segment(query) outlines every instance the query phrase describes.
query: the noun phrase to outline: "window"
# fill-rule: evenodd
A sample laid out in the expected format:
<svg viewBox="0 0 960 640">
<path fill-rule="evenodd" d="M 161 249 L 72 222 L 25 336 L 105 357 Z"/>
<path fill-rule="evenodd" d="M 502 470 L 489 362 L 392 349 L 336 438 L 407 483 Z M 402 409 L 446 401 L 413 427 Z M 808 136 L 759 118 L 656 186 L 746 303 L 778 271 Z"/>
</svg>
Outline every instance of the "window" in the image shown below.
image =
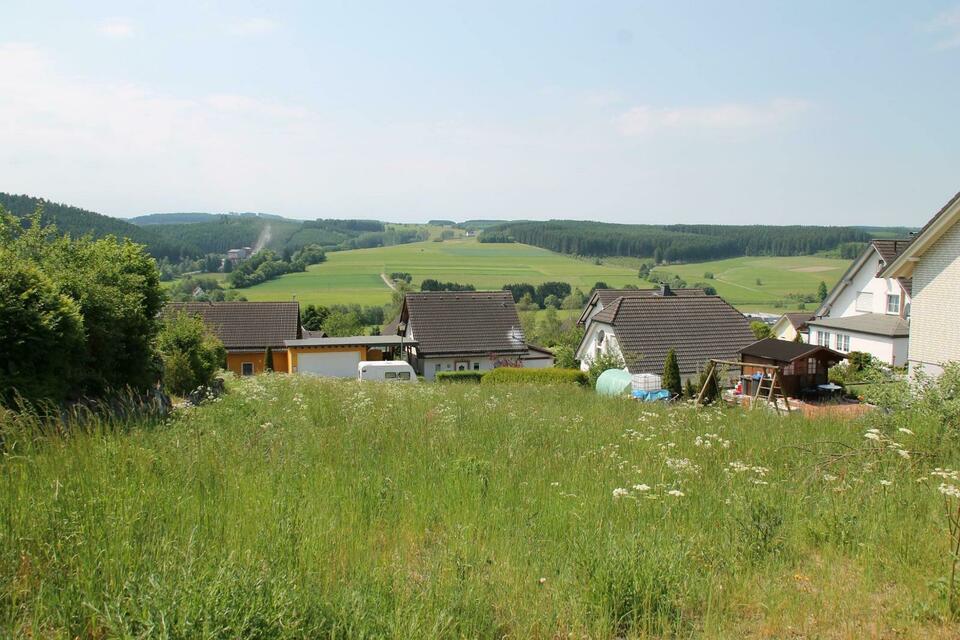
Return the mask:
<svg viewBox="0 0 960 640">
<path fill-rule="evenodd" d="M 443 366 L 439 363 L 435 364 L 435 372 L 437 372 L 441 371 L 442 367 Z"/>
<path fill-rule="evenodd" d="M 838 351 L 845 352 L 849 351 L 850 345 L 850 336 L 847 334 L 836 334 L 835 339 L 836 350 Z"/>
<path fill-rule="evenodd" d="M 817 344 L 820 346 L 829 347 L 830 340 L 830 336 L 829 332 L 817 331 Z"/>
<path fill-rule="evenodd" d="M 899 294 L 888 294 L 887 299 L 886 312 L 889 314 L 899 314 L 900 310 L 900 298 Z"/>
<path fill-rule="evenodd" d="M 399 372 L 397 377 L 401 380 L 410 380 L 411 378 L 410 373 L 408 372 Z"/>
<path fill-rule="evenodd" d="M 808 375 L 815 375 L 817 372 L 817 358 L 808 358 L 807 363 L 807 371 Z"/>
<path fill-rule="evenodd" d="M 473 365 L 473 370 L 478 371 L 480 370 L 480 363 L 478 362 L 474 362 Z"/>
<path fill-rule="evenodd" d="M 387 379 L 396 379 L 397 377 L 397 373 L 395 372 L 385 372 L 384 374 L 384 378 Z"/>
<path fill-rule="evenodd" d="M 784 367 L 782 372 L 784 376 L 790 376 L 795 374 L 794 364 L 792 362 Z"/>
<path fill-rule="evenodd" d="M 864 292 L 862 291 L 858 293 L 855 304 L 855 310 L 861 312 L 873 312 L 873 294 L 869 292 Z"/>
<path fill-rule="evenodd" d="M 463 361 L 459 361 L 455 363 L 455 371 L 467 371 L 469 368 L 469 362 Z"/>
<path fill-rule="evenodd" d="M 254 364 L 251 362 L 243 362 L 241 366 L 241 374 L 244 376 L 250 376 L 254 374 Z"/>
</svg>

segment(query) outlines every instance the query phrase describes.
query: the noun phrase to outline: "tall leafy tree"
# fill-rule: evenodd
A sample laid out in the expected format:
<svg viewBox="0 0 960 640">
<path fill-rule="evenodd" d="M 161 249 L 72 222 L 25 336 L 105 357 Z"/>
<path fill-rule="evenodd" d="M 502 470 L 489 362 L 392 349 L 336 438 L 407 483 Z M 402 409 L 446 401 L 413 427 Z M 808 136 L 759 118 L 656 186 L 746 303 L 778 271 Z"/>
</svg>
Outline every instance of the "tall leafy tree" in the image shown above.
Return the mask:
<svg viewBox="0 0 960 640">
<path fill-rule="evenodd" d="M 77 239 L 58 235 L 55 227 L 41 225 L 41 213 L 37 211 L 25 228 L 12 216 L 0 213 L 0 244 L 8 262 L 22 264 L 17 269 L 22 276 L 19 286 L 26 286 L 28 280 L 36 284 L 37 299 L 50 300 L 50 290 L 70 302 L 60 305 L 65 309 L 72 307 L 79 314 L 83 330 L 82 349 L 75 351 L 74 333 L 65 329 L 72 321 L 64 320 L 64 356 L 56 349 L 46 352 L 69 360 L 64 366 L 66 395 L 51 400 L 61 400 L 82 395 L 100 395 L 111 389 L 130 387 L 143 390 L 157 380 L 160 366 L 155 358 L 154 341 L 158 329 L 157 316 L 165 300 L 156 263 L 141 246 L 128 241 L 121 242 L 111 236 L 95 240 L 88 236 Z M 0 339 L 16 341 L 19 334 L 13 331 Z"/>
<path fill-rule="evenodd" d="M 824 280 L 819 283 L 817 295 L 820 302 L 824 301 L 828 295 L 828 289 Z"/>
</svg>

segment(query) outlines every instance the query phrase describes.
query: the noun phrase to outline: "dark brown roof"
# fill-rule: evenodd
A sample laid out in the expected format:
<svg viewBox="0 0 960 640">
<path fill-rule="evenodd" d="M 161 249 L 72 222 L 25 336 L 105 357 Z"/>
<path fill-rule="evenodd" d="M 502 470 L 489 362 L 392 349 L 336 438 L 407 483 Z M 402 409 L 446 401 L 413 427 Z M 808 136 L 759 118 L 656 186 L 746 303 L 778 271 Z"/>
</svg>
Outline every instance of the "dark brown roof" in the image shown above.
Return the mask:
<svg viewBox="0 0 960 640">
<path fill-rule="evenodd" d="M 808 312 L 790 312 L 782 314 L 785 317 L 794 329 L 800 329 L 804 327 L 808 321 L 816 317 Z"/>
<path fill-rule="evenodd" d="M 787 364 L 800 358 L 811 357 L 818 352 L 825 351 L 835 356 L 838 360 L 847 357 L 839 353 L 822 346 L 781 340 L 774 338 L 766 338 L 748 345 L 740 350 L 741 355 L 753 356 Z"/>
<path fill-rule="evenodd" d="M 880 256 L 884 263 L 889 264 L 912 242 L 912 239 L 874 239 L 872 244 Z"/>
<path fill-rule="evenodd" d="M 220 339 L 228 350 L 279 348 L 284 348 L 284 341 L 301 337 L 299 306 L 298 302 L 191 302 L 183 303 L 176 302 L 167 304 L 161 314 L 166 315 L 179 312 L 185 312 L 191 315 L 199 315 L 203 321 Z"/>
<path fill-rule="evenodd" d="M 527 347 L 512 295 L 509 291 L 489 292 L 423 292 L 406 294 L 401 319 L 407 322 L 413 337 L 419 344 L 418 352 L 424 355 L 457 354 L 526 354 Z"/>
<path fill-rule="evenodd" d="M 577 323 L 584 324 L 590 311 L 598 302 L 601 306 L 606 307 L 619 297 L 640 297 L 663 296 L 663 291 L 661 287 L 649 289 L 596 289 L 591 295 Z M 702 288 L 691 288 L 681 289 L 667 288 L 667 295 L 680 297 L 689 296 L 702 296 L 706 295 Z"/>
<path fill-rule="evenodd" d="M 748 319 L 718 296 L 648 296 L 644 297 L 617 298 L 594 317 L 594 321 L 610 324 L 614 329 L 619 346 L 630 371 L 636 373 L 662 371 L 667 352 L 672 348 L 676 350 L 681 373 L 690 374 L 695 372 L 711 359 L 733 359 L 743 347 L 755 340 Z"/>
<path fill-rule="evenodd" d="M 897 278 L 898 281 L 903 288 L 906 294 L 912 298 L 912 278 Z"/>
</svg>

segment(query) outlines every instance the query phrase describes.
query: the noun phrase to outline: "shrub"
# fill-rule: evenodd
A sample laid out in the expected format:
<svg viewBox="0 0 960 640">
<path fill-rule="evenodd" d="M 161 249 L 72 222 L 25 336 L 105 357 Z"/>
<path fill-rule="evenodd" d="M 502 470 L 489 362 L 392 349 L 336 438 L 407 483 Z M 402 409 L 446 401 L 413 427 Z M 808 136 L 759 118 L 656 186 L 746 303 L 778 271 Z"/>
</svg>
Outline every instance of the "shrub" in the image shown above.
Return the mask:
<svg viewBox="0 0 960 640">
<path fill-rule="evenodd" d="M 618 354 L 607 353 L 605 352 L 592 358 L 587 374 L 590 386 L 595 387 L 596 381 L 603 372 L 609 369 L 621 369 L 625 366 L 623 358 Z"/>
<path fill-rule="evenodd" d="M 208 386 L 219 368 L 226 362 L 226 351 L 219 339 L 208 330 L 198 316 L 191 316 L 183 313 L 178 313 L 163 320 L 157 340 L 157 347 L 162 359 L 164 368 L 164 386 L 169 393 L 184 395 L 199 387 Z"/>
<path fill-rule="evenodd" d="M 487 375 L 488 371 L 480 371 L 471 370 L 467 371 L 458 371 L 440 372 L 436 374 L 435 378 L 438 383 L 480 383 L 483 378 Z"/>
<path fill-rule="evenodd" d="M 668 390 L 674 395 L 680 395 L 683 389 L 681 381 L 679 366 L 675 350 L 672 347 L 668 352 L 665 361 L 662 379 L 662 387 Z"/>
<path fill-rule="evenodd" d="M 584 386 L 588 385 L 588 377 L 586 373 L 576 369 L 547 368 L 539 369 L 531 369 L 508 367 L 501 367 L 487 373 L 481 381 L 485 384 L 497 384 L 510 383 L 543 385 L 562 384 L 573 384 Z"/>
<path fill-rule="evenodd" d="M 772 331 L 771 327 L 762 321 L 757 320 L 750 323 L 750 328 L 757 340 L 772 337 Z"/>
</svg>

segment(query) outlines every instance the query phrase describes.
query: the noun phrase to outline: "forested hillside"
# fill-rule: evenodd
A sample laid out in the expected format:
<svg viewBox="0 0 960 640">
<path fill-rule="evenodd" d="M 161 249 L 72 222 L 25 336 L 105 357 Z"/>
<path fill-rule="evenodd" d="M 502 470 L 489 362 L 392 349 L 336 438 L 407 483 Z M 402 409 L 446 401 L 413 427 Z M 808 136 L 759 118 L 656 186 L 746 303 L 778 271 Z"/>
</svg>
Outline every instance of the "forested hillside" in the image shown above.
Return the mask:
<svg viewBox="0 0 960 640">
<path fill-rule="evenodd" d="M 225 254 L 229 249 L 260 244 L 281 254 L 289 254 L 311 245 L 318 245 L 327 251 L 385 246 L 429 239 L 427 228 L 419 225 L 387 225 L 379 221 L 324 219 L 297 221 L 270 214 L 243 213 L 231 214 L 189 213 L 155 214 L 133 218 L 138 224 L 36 197 L 0 193 L 0 206 L 22 219 L 32 214 L 41 205 L 43 209 L 43 222 L 56 224 L 60 231 L 76 237 L 90 233 L 97 238 L 112 235 L 146 245 L 148 250 L 155 258 L 175 262 L 185 259 L 195 259 L 214 254 Z"/>
<path fill-rule="evenodd" d="M 114 235 L 120 238 L 127 238 L 150 247 L 151 254 L 157 257 L 180 255 L 175 246 L 169 246 L 150 229 L 141 228 L 126 221 L 68 205 L 30 196 L 4 193 L 0 192 L 0 206 L 19 218 L 23 219 L 33 214 L 40 204 L 43 208 L 42 221 L 46 224 L 55 223 L 59 231 L 77 237 L 89 234 L 96 238 Z"/>
<path fill-rule="evenodd" d="M 868 241 L 872 235 L 864 230 L 847 227 L 791 226 L 753 225 L 748 226 L 720 225 L 633 225 L 580 221 L 526 221 L 500 224 L 486 229 L 479 238 L 481 242 L 516 241 L 563 253 L 590 256 L 614 256 L 653 257 L 658 261 L 701 261 L 748 255 L 788 256 L 813 254 L 819 251 L 833 249 L 842 243 Z"/>
</svg>

